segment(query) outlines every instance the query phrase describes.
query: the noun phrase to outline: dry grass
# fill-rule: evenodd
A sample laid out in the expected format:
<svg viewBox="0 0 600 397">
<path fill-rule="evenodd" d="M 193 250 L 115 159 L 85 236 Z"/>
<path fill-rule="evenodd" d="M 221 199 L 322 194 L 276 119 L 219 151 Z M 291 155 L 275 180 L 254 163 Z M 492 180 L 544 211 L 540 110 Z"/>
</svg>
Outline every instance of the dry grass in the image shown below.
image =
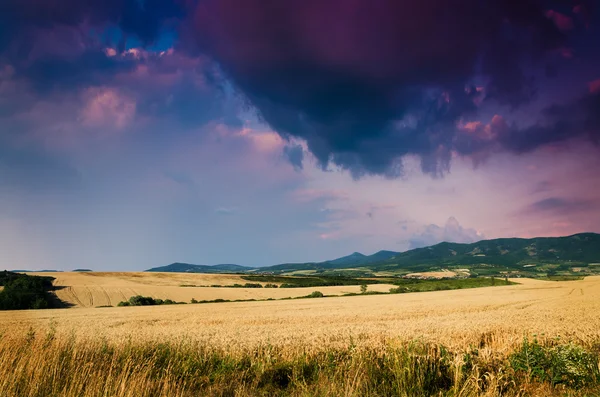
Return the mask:
<svg viewBox="0 0 600 397">
<path fill-rule="evenodd" d="M 125 397 L 260 396 L 427 396 L 558 396 L 594 395 L 599 390 L 594 384 L 594 375 L 583 387 L 575 388 L 536 382 L 513 370 L 505 356 L 476 357 L 471 361 L 463 352 L 451 352 L 437 346 L 417 343 L 396 345 L 384 344 L 359 349 L 351 345 L 336 349 L 326 348 L 314 349 L 292 356 L 280 348 L 264 345 L 235 354 L 197 342 L 130 342 L 118 343 L 95 340 L 80 341 L 66 337 L 58 337 L 51 332 L 39 335 L 30 334 L 17 340 L 0 340 L 0 389 L 3 397 L 89 397 L 104 396 Z"/>
<path fill-rule="evenodd" d="M 581 389 L 545 381 L 539 384 L 528 372 L 518 372 L 510 366 L 510 357 L 522 348 L 523 337 L 534 334 L 547 348 L 569 341 L 583 347 L 595 361 L 593 372 L 598 375 L 597 353 L 600 339 L 600 276 L 579 281 L 555 282 L 522 279 L 520 285 L 408 294 L 343 297 L 297 300 L 144 307 L 62 309 L 0 313 L 0 389 L 6 397 L 20 396 L 253 396 L 257 395 L 322 396 L 436 395 L 443 396 L 556 396 L 599 395 L 598 383 L 588 383 Z"/>
<path fill-rule="evenodd" d="M 128 300 L 131 296 L 140 295 L 161 299 L 170 299 L 175 301 L 190 302 L 192 298 L 199 300 L 212 300 L 219 299 L 232 300 L 281 298 L 305 296 L 317 288 L 270 289 L 256 288 L 226 288 L 192 287 L 188 285 L 228 285 L 249 283 L 238 275 L 218 274 L 156 273 L 134 272 L 65 272 L 47 273 L 30 273 L 34 275 L 51 276 L 55 278 L 54 285 L 59 288 L 56 293 L 60 299 L 76 307 L 116 306 L 119 302 Z M 335 287 L 318 287 L 318 290 L 327 295 L 340 295 L 360 292 L 360 286 L 337 286 Z M 369 287 L 371 291 L 387 292 L 393 285 L 376 284 Z"/>
</svg>

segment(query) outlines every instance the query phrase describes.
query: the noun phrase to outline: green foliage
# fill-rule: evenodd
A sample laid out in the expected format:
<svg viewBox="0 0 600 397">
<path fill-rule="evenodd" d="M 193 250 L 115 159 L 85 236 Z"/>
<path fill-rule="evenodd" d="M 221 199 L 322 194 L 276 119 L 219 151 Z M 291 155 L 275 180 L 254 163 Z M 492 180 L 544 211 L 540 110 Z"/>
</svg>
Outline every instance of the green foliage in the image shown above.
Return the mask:
<svg viewBox="0 0 600 397">
<path fill-rule="evenodd" d="M 54 307 L 56 300 L 49 291 L 53 288 L 52 283 L 53 278 L 48 277 L 33 276 L 5 271 L 0 273 L 0 285 L 5 286 L 0 293 L 0 310 L 15 310 L 38 309 L 44 309 Z"/>
<path fill-rule="evenodd" d="M 353 344 L 326 347 L 322 349 L 308 349 L 298 354 L 290 353 L 287 347 L 265 345 L 232 353 L 201 343 L 185 340 L 175 342 L 95 341 L 82 342 L 57 338 L 52 329 L 45 335 L 38 335 L 31 329 L 13 349 L 0 348 L 0 361 L 10 363 L 17 360 L 23 365 L 9 366 L 3 374 L 13 376 L 16 381 L 7 383 L 2 395 L 13 396 L 63 396 L 66 390 L 76 390 L 77 395 L 133 395 L 146 397 L 162 395 L 203 396 L 231 396 L 236 395 L 261 396 L 435 396 L 443 397 L 472 396 L 600 396 L 597 355 L 584 347 L 572 344 L 544 345 L 526 340 L 506 360 L 495 352 L 480 354 L 477 349 L 467 352 L 450 350 L 441 345 L 415 341 L 410 343 L 358 348 Z"/>
<path fill-rule="evenodd" d="M 324 297 L 324 294 L 322 292 L 318 291 L 315 291 L 305 297 L 310 298 L 319 298 Z"/>
<path fill-rule="evenodd" d="M 124 306 L 145 306 L 166 305 L 181 304 L 184 302 L 176 302 L 172 300 L 168 299 L 163 300 L 161 299 L 155 299 L 151 297 L 146 297 L 139 295 L 130 297 L 128 301 L 123 301 L 119 302 L 117 306 L 123 307 Z"/>
<path fill-rule="evenodd" d="M 479 278 L 449 279 L 430 280 L 412 279 L 399 279 L 393 283 L 399 287 L 389 289 L 391 294 L 399 293 L 420 292 L 446 290 L 473 288 L 516 284 L 508 280 L 509 279 L 500 280 L 493 278 L 477 277 Z"/>
<path fill-rule="evenodd" d="M 583 280 L 584 278 L 583 276 L 571 275 L 549 275 L 546 279 L 550 280 L 551 281 L 574 281 Z"/>
<path fill-rule="evenodd" d="M 261 272 L 271 272 L 275 274 L 287 273 L 295 271 L 311 271 L 323 276 L 340 275 L 347 277 L 366 277 L 377 272 L 421 272 L 444 268 L 469 268 L 475 275 L 486 276 L 501 276 L 502 272 L 518 272 L 521 276 L 538 277 L 545 277 L 548 270 L 544 266 L 553 266 L 550 272 L 558 276 L 562 272 L 571 275 L 573 266 L 586 268 L 590 263 L 600 263 L 600 234 L 590 233 L 584 233 L 566 237 L 522 239 L 518 238 L 508 238 L 480 241 L 472 244 L 450 243 L 446 242 L 427 247 L 410 250 L 402 253 L 387 251 L 367 257 L 356 258 L 352 256 L 319 263 L 309 263 L 283 264 L 257 269 Z M 600 272 L 600 267 L 595 270 L 592 267 L 584 270 L 592 274 Z M 524 268 L 527 264 L 537 266 Z"/>
<path fill-rule="evenodd" d="M 245 288 L 263 288 L 262 284 L 258 283 L 246 283 L 242 286 Z"/>
<path fill-rule="evenodd" d="M 246 275 L 241 277 L 249 281 L 253 281 L 269 283 L 281 283 L 280 288 L 294 288 L 309 287 L 334 286 L 361 285 L 365 283 L 365 279 L 358 278 L 331 276 L 286 276 L 264 275 Z M 390 282 L 392 278 L 382 278 L 378 279 L 369 280 L 369 283 L 377 284 Z"/>
<path fill-rule="evenodd" d="M 362 294 L 365 294 L 367 292 L 368 286 L 366 284 L 362 284 L 360 287 L 360 290 Z"/>
<path fill-rule="evenodd" d="M 583 348 L 572 343 L 551 347 L 540 345 L 535 338 L 532 343 L 525 339 L 520 349 L 514 352 L 509 358 L 510 365 L 514 370 L 532 380 L 537 380 L 543 382 L 549 382 L 553 385 L 562 384 L 575 388 L 579 388 L 600 382 L 600 374 L 598 356 L 587 351 Z"/>
</svg>

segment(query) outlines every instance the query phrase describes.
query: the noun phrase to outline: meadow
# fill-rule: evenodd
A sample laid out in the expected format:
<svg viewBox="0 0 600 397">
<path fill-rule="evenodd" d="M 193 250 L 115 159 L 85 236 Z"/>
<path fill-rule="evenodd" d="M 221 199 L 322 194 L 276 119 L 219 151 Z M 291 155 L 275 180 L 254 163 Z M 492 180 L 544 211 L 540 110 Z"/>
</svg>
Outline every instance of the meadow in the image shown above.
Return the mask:
<svg viewBox="0 0 600 397">
<path fill-rule="evenodd" d="M 169 306 L 59 309 L 0 312 L 0 388 L 8 396 L 192 396 L 198 395 L 233 396 L 273 395 L 308 396 L 390 396 L 395 395 L 494 396 L 599 395 L 598 356 L 600 347 L 600 277 L 588 277 L 583 280 L 565 281 L 518 280 L 521 284 L 483 288 L 398 294 L 334 297 L 312 299 Z"/>
</svg>

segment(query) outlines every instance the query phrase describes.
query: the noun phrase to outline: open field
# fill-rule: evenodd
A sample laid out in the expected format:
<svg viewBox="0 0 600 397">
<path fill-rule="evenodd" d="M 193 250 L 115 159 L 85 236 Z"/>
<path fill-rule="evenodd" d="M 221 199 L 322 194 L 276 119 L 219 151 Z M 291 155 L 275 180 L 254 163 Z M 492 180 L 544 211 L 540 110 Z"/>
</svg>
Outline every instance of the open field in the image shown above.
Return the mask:
<svg viewBox="0 0 600 397">
<path fill-rule="evenodd" d="M 56 294 L 61 300 L 76 307 L 116 306 L 119 302 L 128 300 L 131 296 L 140 295 L 161 299 L 170 299 L 175 301 L 190 302 L 192 298 L 199 300 L 208 300 L 223 299 L 227 300 L 260 299 L 275 299 L 304 296 L 309 294 L 317 289 L 326 295 L 340 295 L 360 292 L 360 286 L 339 286 L 280 289 L 276 288 L 231 288 L 193 287 L 189 285 L 223 285 L 244 284 L 249 282 L 237 275 L 213 274 L 123 272 L 61 272 L 53 273 L 28 273 L 28 274 L 54 277 L 54 286 L 58 288 Z M 394 285 L 384 284 L 369 285 L 369 291 L 388 292 Z"/>
<path fill-rule="evenodd" d="M 423 396 L 594 396 L 600 394 L 600 276 L 577 281 L 548 281 L 521 279 L 519 285 L 446 291 L 294 300 L 143 307 L 60 309 L 0 312 L 0 388 L 7 397 L 36 396 L 256 396 Z"/>
<path fill-rule="evenodd" d="M 36 311 L 0 312 L 0 332 L 34 329 L 47 329 L 51 324 L 59 331 L 72 332 L 83 337 L 104 337 L 114 340 L 125 340 L 132 334 L 137 339 L 175 339 L 183 337 L 204 341 L 221 346 L 252 346 L 266 342 L 294 346 L 298 348 L 314 345 L 346 343 L 351 336 L 356 343 L 369 343 L 391 338 L 407 340 L 418 338 L 455 347 L 464 347 L 478 342 L 482 334 L 491 333 L 507 346 L 522 339 L 524 334 L 533 333 L 580 339 L 600 337 L 600 277 L 589 277 L 584 280 L 559 282 L 520 279 L 521 285 L 419 293 L 325 298 L 300 300 L 227 303 L 152 307 L 62 309 Z M 332 288 L 344 289 L 353 287 L 322 287 L 323 292 Z M 294 288 L 284 292 L 293 293 L 304 288 Z M 223 290 L 215 287 L 215 293 Z M 264 293 L 269 289 L 257 289 Z M 275 288 L 273 292 L 283 292 Z"/>
</svg>

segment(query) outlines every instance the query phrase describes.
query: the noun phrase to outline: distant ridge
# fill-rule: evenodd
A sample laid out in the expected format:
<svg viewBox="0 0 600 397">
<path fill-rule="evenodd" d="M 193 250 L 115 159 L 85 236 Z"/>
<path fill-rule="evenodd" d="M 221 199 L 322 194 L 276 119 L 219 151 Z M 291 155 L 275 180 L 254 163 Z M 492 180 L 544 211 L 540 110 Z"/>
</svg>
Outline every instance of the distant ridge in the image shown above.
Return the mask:
<svg viewBox="0 0 600 397">
<path fill-rule="evenodd" d="M 486 240 L 468 244 L 443 242 L 432 246 L 414 249 L 405 252 L 381 251 L 368 256 L 358 252 L 339 258 L 322 262 L 287 263 L 264 267 L 248 267 L 230 264 L 212 266 L 177 263 L 147 270 L 157 272 L 233 273 L 256 272 L 281 274 L 301 271 L 329 272 L 341 269 L 350 269 L 357 268 L 365 272 L 429 271 L 444 268 L 462 266 L 476 269 L 477 274 L 496 273 L 500 270 L 507 271 L 514 269 L 533 268 L 537 267 L 548 274 L 557 273 L 591 264 L 600 268 L 600 234 L 592 233 L 582 233 L 564 237 L 541 237 L 528 239 L 518 238 L 505 238 Z"/>
<path fill-rule="evenodd" d="M 166 266 L 152 268 L 145 271 L 150 272 L 171 272 L 194 273 L 229 273 L 246 272 L 254 269 L 254 268 L 232 264 L 220 264 L 211 266 L 207 265 L 197 265 L 185 263 L 180 263 L 176 262 Z"/>
</svg>

